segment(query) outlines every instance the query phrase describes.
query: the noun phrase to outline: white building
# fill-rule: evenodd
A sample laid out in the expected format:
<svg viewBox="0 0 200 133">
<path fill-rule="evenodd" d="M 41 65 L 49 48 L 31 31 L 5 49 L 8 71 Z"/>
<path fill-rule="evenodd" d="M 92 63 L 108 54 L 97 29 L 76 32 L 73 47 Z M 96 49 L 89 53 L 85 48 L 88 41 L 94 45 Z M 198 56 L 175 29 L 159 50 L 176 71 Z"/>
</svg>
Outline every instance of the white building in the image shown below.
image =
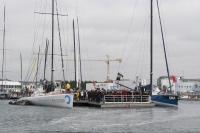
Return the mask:
<svg viewBox="0 0 200 133">
<path fill-rule="evenodd" d="M 2 88 L 8 92 L 9 90 L 18 91 L 19 91 L 21 87 L 21 83 L 19 82 L 14 81 L 10 81 L 6 80 L 7 81 L 0 81 L 0 90 Z"/>
<path fill-rule="evenodd" d="M 200 79 L 185 79 L 181 77 L 174 77 L 177 79 L 175 80 L 172 78 L 170 78 L 170 81 L 172 86 L 172 90 L 176 92 L 182 92 L 180 93 L 191 92 L 200 92 Z M 158 84 L 159 88 L 163 89 L 163 86 L 169 87 L 169 82 L 167 77 L 165 76 L 163 76 L 158 79 Z"/>
<path fill-rule="evenodd" d="M 177 83 L 177 91 L 180 92 L 200 92 L 200 80 L 198 79 L 180 79 Z"/>
</svg>

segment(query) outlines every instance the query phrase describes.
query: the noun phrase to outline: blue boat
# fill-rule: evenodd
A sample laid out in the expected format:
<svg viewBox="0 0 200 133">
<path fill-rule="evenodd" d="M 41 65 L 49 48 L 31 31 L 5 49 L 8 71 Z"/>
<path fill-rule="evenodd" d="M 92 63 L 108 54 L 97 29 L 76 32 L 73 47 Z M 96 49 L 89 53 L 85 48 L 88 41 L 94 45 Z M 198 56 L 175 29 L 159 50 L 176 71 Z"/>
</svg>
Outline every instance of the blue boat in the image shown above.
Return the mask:
<svg viewBox="0 0 200 133">
<path fill-rule="evenodd" d="M 156 106 L 162 106 L 177 107 L 178 105 L 178 95 L 168 94 L 159 94 L 157 95 L 152 95 L 151 98 L 152 102 L 154 102 Z"/>
<path fill-rule="evenodd" d="M 170 79 L 170 74 L 168 64 L 167 56 L 166 52 L 164 36 L 163 31 L 162 23 L 160 13 L 159 5 L 158 1 L 156 1 L 157 5 L 159 20 L 161 33 L 162 35 L 162 42 L 164 51 L 164 55 L 165 59 L 167 73 L 169 84 L 169 90 L 167 90 L 167 93 L 160 93 L 160 92 L 156 94 L 152 94 L 153 88 L 153 56 L 153 0 L 151 0 L 151 6 L 150 13 L 151 11 L 150 27 L 150 58 L 151 56 L 150 65 L 150 86 L 149 84 L 151 91 L 151 100 L 156 104 L 154 105 L 161 106 L 173 106 L 177 107 L 178 105 L 178 95 L 172 93 L 172 87 Z"/>
</svg>

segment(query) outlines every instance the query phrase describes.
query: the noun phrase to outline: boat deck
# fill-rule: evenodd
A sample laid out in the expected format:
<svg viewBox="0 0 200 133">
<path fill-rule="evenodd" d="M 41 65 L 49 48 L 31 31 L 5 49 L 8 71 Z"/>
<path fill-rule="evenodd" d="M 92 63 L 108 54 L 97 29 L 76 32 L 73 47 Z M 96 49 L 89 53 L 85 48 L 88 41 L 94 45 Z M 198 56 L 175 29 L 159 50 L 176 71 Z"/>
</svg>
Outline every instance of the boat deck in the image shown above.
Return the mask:
<svg viewBox="0 0 200 133">
<path fill-rule="evenodd" d="M 108 108 L 143 108 L 154 107 L 155 105 L 155 104 L 151 102 L 150 97 L 147 95 L 105 95 L 102 99 L 96 98 L 98 99 L 94 99 L 80 100 L 79 101 L 75 100 L 74 101 L 73 105 L 76 107 L 83 107 L 83 106 L 87 107 L 91 107 Z"/>
</svg>

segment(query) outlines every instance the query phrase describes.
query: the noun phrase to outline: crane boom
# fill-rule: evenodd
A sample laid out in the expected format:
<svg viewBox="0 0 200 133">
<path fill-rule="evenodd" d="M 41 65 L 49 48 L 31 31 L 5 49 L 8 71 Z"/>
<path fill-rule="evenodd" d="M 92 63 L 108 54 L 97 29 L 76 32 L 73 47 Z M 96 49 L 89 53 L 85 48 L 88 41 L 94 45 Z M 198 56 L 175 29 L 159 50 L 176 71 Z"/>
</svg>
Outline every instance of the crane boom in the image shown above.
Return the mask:
<svg viewBox="0 0 200 133">
<path fill-rule="evenodd" d="M 120 58 L 112 59 L 111 60 L 109 55 L 106 55 L 107 59 L 82 59 L 82 61 L 86 61 L 89 62 L 87 61 L 91 62 L 89 61 L 95 62 L 93 61 L 100 62 L 105 62 L 107 65 L 107 75 L 106 80 L 109 81 L 110 79 L 110 62 L 117 62 L 121 63 L 122 61 L 122 59 Z M 75 61 L 72 59 L 67 59 L 64 61 Z"/>
</svg>

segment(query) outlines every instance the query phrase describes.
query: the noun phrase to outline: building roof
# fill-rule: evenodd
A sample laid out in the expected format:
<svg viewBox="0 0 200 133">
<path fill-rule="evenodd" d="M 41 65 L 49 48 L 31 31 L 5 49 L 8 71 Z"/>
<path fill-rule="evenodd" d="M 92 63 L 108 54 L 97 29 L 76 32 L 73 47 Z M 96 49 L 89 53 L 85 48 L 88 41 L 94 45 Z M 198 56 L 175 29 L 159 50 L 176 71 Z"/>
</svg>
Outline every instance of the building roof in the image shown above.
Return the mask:
<svg viewBox="0 0 200 133">
<path fill-rule="evenodd" d="M 3 85 L 1 84 L 6 85 L 21 85 L 21 83 L 16 81 L 2 81 L 4 82 L 0 81 L 0 85 Z"/>
<path fill-rule="evenodd" d="M 182 78 L 179 80 L 182 80 L 184 82 L 188 82 L 192 81 L 195 82 L 200 82 L 200 79 L 186 79 Z"/>
</svg>

